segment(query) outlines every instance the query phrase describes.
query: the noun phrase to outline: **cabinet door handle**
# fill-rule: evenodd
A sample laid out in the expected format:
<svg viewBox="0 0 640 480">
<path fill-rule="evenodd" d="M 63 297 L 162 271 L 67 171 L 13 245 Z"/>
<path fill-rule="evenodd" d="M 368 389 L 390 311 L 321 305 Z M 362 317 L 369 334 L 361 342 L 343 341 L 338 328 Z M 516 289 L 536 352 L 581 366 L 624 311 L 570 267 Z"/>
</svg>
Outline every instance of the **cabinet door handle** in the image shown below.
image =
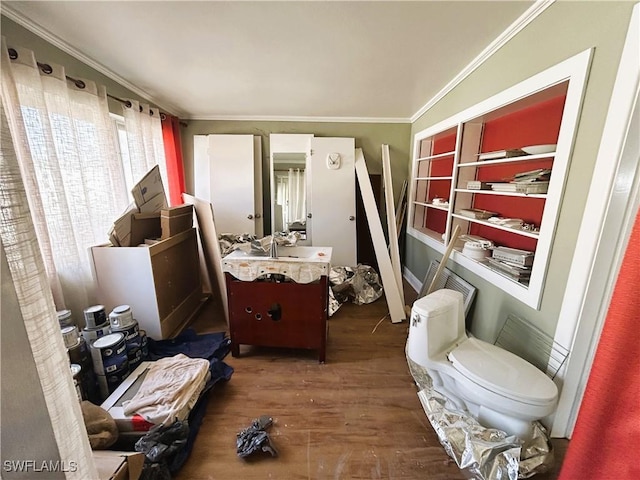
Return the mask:
<svg viewBox="0 0 640 480">
<path fill-rule="evenodd" d="M 349 220 L 352 221 L 354 221 L 355 220 L 355 216 L 351 215 L 350 217 L 349 215 Z"/>
<path fill-rule="evenodd" d="M 256 213 L 255 216 L 256 220 L 257 219 L 261 218 L 261 214 L 260 213 Z"/>
<path fill-rule="evenodd" d="M 307 218 L 312 218 L 312 213 L 308 213 L 307 216 Z"/>
<path fill-rule="evenodd" d="M 251 214 L 250 213 L 247 217 L 249 220 L 253 219 L 253 215 Z"/>
</svg>

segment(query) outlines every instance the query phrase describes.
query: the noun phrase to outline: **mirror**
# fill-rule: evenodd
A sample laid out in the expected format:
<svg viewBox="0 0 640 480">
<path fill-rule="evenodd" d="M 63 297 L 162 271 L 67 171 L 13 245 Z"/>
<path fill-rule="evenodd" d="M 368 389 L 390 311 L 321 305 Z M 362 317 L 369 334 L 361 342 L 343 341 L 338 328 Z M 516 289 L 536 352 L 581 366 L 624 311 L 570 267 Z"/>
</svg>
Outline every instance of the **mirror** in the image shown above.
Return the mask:
<svg viewBox="0 0 640 480">
<path fill-rule="evenodd" d="M 273 231 L 281 232 L 286 231 L 299 231 L 302 239 L 306 239 L 306 219 L 307 215 L 306 202 L 306 155 L 302 153 L 279 153 L 273 155 L 274 190 L 273 195 Z"/>
<path fill-rule="evenodd" d="M 310 171 L 307 167 L 307 159 L 310 154 L 310 139 L 314 136 L 311 134 L 270 134 L 271 216 L 272 233 L 299 231 L 301 244 L 311 244 L 309 232 L 307 228 L 307 215 L 308 211 L 307 198 Z"/>
</svg>

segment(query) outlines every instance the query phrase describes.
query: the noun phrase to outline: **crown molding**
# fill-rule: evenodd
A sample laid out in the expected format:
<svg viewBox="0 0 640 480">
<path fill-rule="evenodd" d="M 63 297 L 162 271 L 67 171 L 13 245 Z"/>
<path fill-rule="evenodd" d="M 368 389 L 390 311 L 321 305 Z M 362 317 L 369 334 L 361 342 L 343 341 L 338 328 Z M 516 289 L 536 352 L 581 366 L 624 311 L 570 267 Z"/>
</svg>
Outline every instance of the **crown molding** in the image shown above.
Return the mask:
<svg viewBox="0 0 640 480">
<path fill-rule="evenodd" d="M 517 19 L 499 36 L 492 42 L 455 77 L 410 118 L 410 122 L 413 123 L 417 120 L 478 68 L 495 53 L 555 2 L 555 0 L 538 0 Z"/>
<path fill-rule="evenodd" d="M 98 62 L 84 54 L 70 45 L 62 39 L 49 31 L 37 23 L 26 17 L 9 5 L 2 3 L 0 5 L 2 14 L 8 18 L 54 46 L 126 88 L 140 97 L 157 106 L 162 110 L 172 115 L 180 117 L 180 114 L 185 114 L 180 109 L 173 105 L 163 104 L 155 99 L 150 95 Z"/>
<path fill-rule="evenodd" d="M 381 117 L 325 117 L 303 116 L 263 116 L 257 115 L 253 116 L 233 115 L 193 115 L 195 116 L 185 117 L 184 120 L 223 121 L 251 121 L 256 122 L 260 121 L 277 122 L 300 122 L 321 123 L 325 122 L 332 123 L 373 123 L 382 124 L 386 123 L 391 124 L 407 124 L 411 123 L 411 118 Z"/>
</svg>

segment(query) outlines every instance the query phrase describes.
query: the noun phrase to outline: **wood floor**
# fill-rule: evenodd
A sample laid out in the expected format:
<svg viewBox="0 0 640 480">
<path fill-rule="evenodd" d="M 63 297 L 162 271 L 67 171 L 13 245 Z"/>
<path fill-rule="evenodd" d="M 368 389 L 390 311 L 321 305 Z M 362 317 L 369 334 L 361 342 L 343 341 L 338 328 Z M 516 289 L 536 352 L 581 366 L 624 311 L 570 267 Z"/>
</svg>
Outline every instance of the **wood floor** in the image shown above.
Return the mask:
<svg viewBox="0 0 640 480">
<path fill-rule="evenodd" d="M 419 401 L 415 384 L 408 370 L 404 352 L 409 323 L 392 324 L 388 318 L 377 324 L 388 312 L 385 300 L 381 299 L 369 305 L 344 304 L 330 320 L 326 364 L 318 364 L 316 353 L 312 351 L 243 347 L 239 358 L 228 357 L 224 360 L 236 370 L 228 383 L 216 386 L 210 396 L 207 411 L 189 459 L 174 478 L 178 480 L 347 479 L 410 479 L 455 480 L 466 478 L 440 444 Z M 270 415 L 275 422 L 268 431 L 279 456 L 260 455 L 245 461 L 236 455 L 236 434 L 261 415 Z M 206 308 L 192 325 L 200 333 L 226 330 L 226 325 L 210 308 Z M 553 471 L 535 476 L 539 480 L 555 480 L 568 442 L 564 440 L 553 440 L 556 462 Z M 407 294 L 407 305 L 414 300 Z"/>
</svg>

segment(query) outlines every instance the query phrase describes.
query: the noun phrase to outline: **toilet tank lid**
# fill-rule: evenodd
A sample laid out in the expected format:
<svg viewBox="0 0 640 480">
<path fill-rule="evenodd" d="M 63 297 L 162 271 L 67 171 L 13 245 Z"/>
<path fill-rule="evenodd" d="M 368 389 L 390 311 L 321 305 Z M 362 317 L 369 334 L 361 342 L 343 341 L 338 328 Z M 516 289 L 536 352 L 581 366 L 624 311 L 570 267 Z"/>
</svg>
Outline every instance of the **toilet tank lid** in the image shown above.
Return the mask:
<svg viewBox="0 0 640 480">
<path fill-rule="evenodd" d="M 463 297 L 460 292 L 446 289 L 442 289 L 420 298 L 414 302 L 412 309 L 415 313 L 425 316 L 429 315 L 436 316 L 448 311 L 459 302 L 461 305 L 463 301 Z"/>
<path fill-rule="evenodd" d="M 555 401 L 558 391 L 554 382 L 542 371 L 520 357 L 501 348 L 475 338 L 471 338 L 462 343 L 449 354 L 449 359 L 457 370 L 465 376 L 481 386 L 515 400 L 530 404 L 543 405 Z"/>
</svg>

